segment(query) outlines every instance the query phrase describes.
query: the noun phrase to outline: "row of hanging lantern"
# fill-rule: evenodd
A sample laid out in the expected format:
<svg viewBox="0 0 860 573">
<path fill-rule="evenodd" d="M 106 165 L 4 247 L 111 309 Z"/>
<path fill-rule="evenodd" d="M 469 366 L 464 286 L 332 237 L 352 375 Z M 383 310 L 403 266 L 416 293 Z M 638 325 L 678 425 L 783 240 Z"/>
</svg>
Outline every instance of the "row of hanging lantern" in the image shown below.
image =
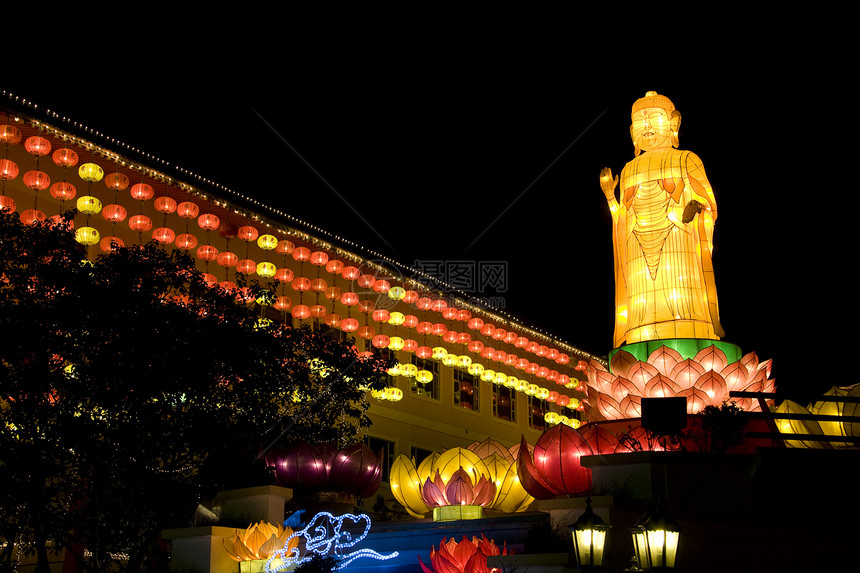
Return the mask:
<svg viewBox="0 0 860 573">
<path fill-rule="evenodd" d="M 464 322 L 469 329 L 500 344 L 508 344 L 561 365 L 569 363 L 569 355 L 473 316 L 469 310 L 453 308 L 443 298 L 433 298 L 402 287 L 329 257 L 327 253 L 310 249 L 259 231 L 251 225 L 239 226 L 236 233 L 226 232 L 220 218 L 210 211 L 201 214 L 199 206 L 192 201 L 179 202 L 166 195 L 155 198 L 153 206 L 164 218 L 154 230 L 154 221 L 142 212 L 144 203 L 156 196 L 153 187 L 145 182 L 131 183 L 128 176 L 118 171 L 107 175 L 99 164 L 89 162 L 79 165 L 77 174 L 86 184 L 86 193 L 79 196 L 76 186 L 66 179 L 68 169 L 78 166 L 79 156 L 74 150 L 64 147 L 54 150 L 52 160 L 62 171 L 62 180 L 51 184 L 48 174 L 38 169 L 40 158 L 47 156 L 52 148 L 50 141 L 42 136 L 30 136 L 25 142 L 25 149 L 36 159 L 36 169 L 24 174 L 24 184 L 34 192 L 34 209 L 22 213 L 22 220 L 30 222 L 47 218 L 38 209 L 38 192 L 49 188 L 52 196 L 62 203 L 77 198 L 75 206 L 85 217 L 84 225 L 75 230 L 77 240 L 86 246 L 98 244 L 106 252 L 123 245 L 114 228 L 123 221 L 143 239 L 143 234 L 152 230 L 152 238 L 157 242 L 193 252 L 207 267 L 204 276 L 209 283 L 235 290 L 235 284 L 226 276 L 222 282 L 209 272 L 208 264 L 214 262 L 225 269 L 277 280 L 290 286 L 300 295 L 297 305 L 283 292 L 275 300 L 274 307 L 300 320 L 314 318 L 370 341 L 377 348 L 415 352 L 419 357 L 437 360 L 446 366 L 466 369 L 474 376 L 546 399 L 555 393 L 516 377 L 499 372 L 473 360 L 469 355 L 449 352 L 442 346 L 430 347 L 419 344 L 413 339 L 379 333 L 367 320 L 371 317 L 376 323 L 415 329 L 419 334 L 438 336 L 448 344 L 464 344 L 469 351 L 482 357 L 568 387 L 576 387 L 578 382 L 561 373 L 518 356 L 489 346 L 468 332 L 459 332 L 442 323 L 420 320 L 415 315 L 375 308 L 374 302 L 328 283 L 320 274 L 321 269 L 397 302 L 413 305 L 417 310 L 438 312 L 446 320 Z M 267 259 L 271 251 L 293 259 L 302 266 L 307 262 L 317 268 L 316 278 L 295 275 L 286 265 L 280 268 Z M 351 316 L 343 318 L 318 302 L 321 294 L 331 303 L 342 302 L 350 312 L 353 307 L 365 315 L 364 325 Z M 392 374 L 413 378 L 423 385 L 432 381 L 432 372 L 406 363 Z M 21 141 L 20 133 L 13 125 L 0 126 L 0 141 L 7 146 Z M 140 212 L 131 216 L 118 200 L 118 193 L 127 189 L 132 199 L 140 202 Z M 19 169 L 4 153 L 0 168 L 1 182 L 17 177 Z M 93 185 L 101 180 L 114 195 L 112 204 L 104 205 L 93 193 Z M 111 226 L 111 233 L 103 237 L 89 219 L 99 213 Z M 167 216 L 174 213 L 185 221 L 185 232 L 177 235 L 167 224 Z M 245 258 L 241 259 L 229 249 L 229 240 L 234 236 L 246 243 Z M 208 239 L 208 234 L 219 228 L 228 248 L 221 252 Z M 188 229 L 193 219 L 207 235 L 207 244 L 198 246 L 199 238 Z M 266 254 L 266 260 L 259 263 L 250 258 L 249 248 L 253 242 Z M 308 305 L 301 298 L 308 292 L 317 295 L 316 304 Z M 14 200 L 5 197 L 5 186 L 1 206 L 15 210 Z"/>
</svg>

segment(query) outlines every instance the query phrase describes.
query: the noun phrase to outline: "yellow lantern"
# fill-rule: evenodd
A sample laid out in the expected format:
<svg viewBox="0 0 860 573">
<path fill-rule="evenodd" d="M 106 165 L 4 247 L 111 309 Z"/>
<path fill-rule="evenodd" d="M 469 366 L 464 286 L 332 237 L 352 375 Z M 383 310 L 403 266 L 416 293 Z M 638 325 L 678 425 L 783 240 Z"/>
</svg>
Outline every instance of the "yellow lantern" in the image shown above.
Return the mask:
<svg viewBox="0 0 860 573">
<path fill-rule="evenodd" d="M 505 385 L 507 381 L 508 377 L 507 375 L 502 372 L 496 372 L 494 378 L 492 382 L 497 385 Z"/>
<path fill-rule="evenodd" d="M 447 350 L 443 347 L 436 346 L 432 350 L 432 358 L 436 360 L 444 360 L 448 354 Z"/>
<path fill-rule="evenodd" d="M 379 400 L 385 400 L 385 391 L 383 390 L 371 390 L 371 396 Z"/>
<path fill-rule="evenodd" d="M 273 276 L 276 272 L 276 267 L 273 263 L 267 262 L 261 262 L 256 265 L 256 272 L 259 276 L 268 278 Z"/>
<path fill-rule="evenodd" d="M 458 356 L 457 362 L 457 366 L 461 368 L 469 368 L 472 364 L 472 360 L 470 356 L 466 355 Z"/>
<path fill-rule="evenodd" d="M 278 243 L 278 239 L 274 236 L 270 234 L 266 234 L 258 236 L 257 243 L 260 248 L 264 250 L 272 250 L 276 248 Z"/>
<path fill-rule="evenodd" d="M 396 300 L 402 300 L 405 296 L 406 292 L 404 288 L 399 286 L 395 286 L 388 291 L 388 295 L 391 299 Z"/>
<path fill-rule="evenodd" d="M 520 392 L 526 392 L 528 389 L 530 385 L 528 381 L 526 380 L 518 379 L 516 387 L 516 390 Z"/>
<path fill-rule="evenodd" d="M 388 323 L 394 326 L 398 326 L 403 324 L 405 320 L 405 316 L 402 312 L 390 312 Z"/>
<path fill-rule="evenodd" d="M 401 366 L 401 376 L 409 378 L 414 378 L 417 374 L 419 369 L 415 364 L 408 363 Z"/>
<path fill-rule="evenodd" d="M 388 348 L 392 350 L 398 351 L 404 348 L 405 342 L 401 337 L 394 336 L 390 338 Z"/>
<path fill-rule="evenodd" d="M 84 214 L 91 215 L 98 214 L 102 209 L 102 204 L 100 200 L 93 196 L 80 196 L 76 203 L 77 210 Z"/>
<path fill-rule="evenodd" d="M 75 241 L 84 245 L 92 245 L 97 244 L 100 240 L 100 235 L 98 230 L 92 227 L 81 227 L 75 230 Z"/>
<path fill-rule="evenodd" d="M 84 180 L 90 182 L 99 182 L 104 176 L 104 171 L 101 167 L 94 163 L 85 163 L 80 166 L 78 172 L 79 176 Z"/>
<path fill-rule="evenodd" d="M 401 364 L 397 363 L 391 367 L 387 370 L 387 374 L 391 376 L 396 376 L 400 375 L 402 371 L 402 367 Z"/>
<path fill-rule="evenodd" d="M 479 376 L 483 381 L 483 373 L 485 369 L 483 365 L 479 363 L 473 363 L 468 366 L 468 373 L 474 376 Z"/>
<path fill-rule="evenodd" d="M 489 382 L 493 382 L 497 374 L 496 372 L 490 369 L 484 369 L 480 376 L 482 381 Z"/>
<path fill-rule="evenodd" d="M 505 380 L 502 383 L 504 387 L 511 389 L 516 389 L 518 386 L 520 381 L 514 376 L 507 376 Z"/>
<path fill-rule="evenodd" d="M 549 389 L 541 387 L 538 387 L 538 391 L 536 392 L 535 396 L 540 399 L 545 400 L 549 397 L 551 391 Z"/>
<path fill-rule="evenodd" d="M 387 400 L 396 402 L 402 400 L 403 396 L 403 391 L 396 387 L 389 387 L 384 390 L 384 396 Z"/>
<path fill-rule="evenodd" d="M 458 356 L 454 354 L 447 354 L 441 359 L 444 366 L 451 367 L 456 366 L 458 361 Z"/>
<path fill-rule="evenodd" d="M 431 382 L 433 379 L 433 375 L 431 371 L 421 369 L 416 373 L 415 378 L 417 382 L 424 384 Z"/>
<path fill-rule="evenodd" d="M 548 424 L 554 425 L 558 424 L 561 420 L 561 416 L 555 412 L 549 411 L 544 414 L 544 421 Z"/>
</svg>

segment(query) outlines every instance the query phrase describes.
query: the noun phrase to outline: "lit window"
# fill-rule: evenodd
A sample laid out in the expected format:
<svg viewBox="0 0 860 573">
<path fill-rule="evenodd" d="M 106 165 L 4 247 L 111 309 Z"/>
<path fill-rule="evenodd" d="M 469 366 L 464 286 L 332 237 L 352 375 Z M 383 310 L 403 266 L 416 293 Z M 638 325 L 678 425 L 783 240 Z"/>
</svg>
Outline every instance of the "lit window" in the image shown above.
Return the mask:
<svg viewBox="0 0 860 573">
<path fill-rule="evenodd" d="M 468 410 L 479 411 L 479 379 L 472 375 L 456 368 L 454 371 L 454 405 Z"/>
</svg>

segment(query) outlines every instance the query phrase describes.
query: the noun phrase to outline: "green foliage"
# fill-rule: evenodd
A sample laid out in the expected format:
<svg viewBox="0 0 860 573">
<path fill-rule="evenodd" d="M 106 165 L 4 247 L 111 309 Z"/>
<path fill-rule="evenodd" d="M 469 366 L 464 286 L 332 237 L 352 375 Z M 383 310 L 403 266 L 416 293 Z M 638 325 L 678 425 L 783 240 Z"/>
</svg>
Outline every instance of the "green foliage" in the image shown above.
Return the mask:
<svg viewBox="0 0 860 573">
<path fill-rule="evenodd" d="M 82 565 L 89 571 L 108 570 L 116 553 L 129 553 L 128 570 L 138 569 L 162 528 L 185 524 L 201 496 L 225 483 L 224 467 L 246 470 L 259 458 L 260 449 L 282 438 L 347 442 L 369 424 L 361 387 L 383 388 L 389 361 L 378 355 L 360 360 L 351 341 L 337 341 L 319 329 L 287 327 L 281 323 L 260 323 L 260 305 L 206 284 L 189 256 L 180 250 L 167 251 L 153 244 L 124 248 L 88 263 L 69 229 L 46 224 L 22 225 L 15 214 L 0 214 L 0 460 L 0 537 L 18 540 L 38 553 L 51 540 L 80 555 Z M 238 280 L 251 300 L 267 294 L 263 287 Z"/>
<path fill-rule="evenodd" d="M 706 406 L 700 414 L 703 419 L 703 429 L 708 441 L 708 450 L 717 453 L 722 453 L 733 447 L 742 443 L 746 421 L 742 414 L 742 410 L 734 403 L 724 403 L 719 406 Z"/>
</svg>

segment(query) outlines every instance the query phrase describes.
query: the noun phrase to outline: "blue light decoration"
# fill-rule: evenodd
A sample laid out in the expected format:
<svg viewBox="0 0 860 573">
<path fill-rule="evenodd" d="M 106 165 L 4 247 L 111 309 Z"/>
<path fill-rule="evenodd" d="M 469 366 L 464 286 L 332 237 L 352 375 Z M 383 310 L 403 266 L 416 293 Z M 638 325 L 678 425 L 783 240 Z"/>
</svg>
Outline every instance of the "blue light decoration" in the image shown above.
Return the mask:
<svg viewBox="0 0 860 573">
<path fill-rule="evenodd" d="M 299 565 L 311 560 L 314 555 L 331 556 L 337 560 L 336 570 L 341 570 L 358 558 L 367 557 L 379 560 L 386 560 L 396 557 L 400 554 L 396 552 L 385 555 L 369 549 L 361 549 L 345 554 L 339 554 L 342 549 L 352 547 L 365 538 L 371 526 L 370 517 L 366 514 L 345 514 L 337 517 L 328 512 L 320 512 L 313 517 L 305 528 L 295 532 L 287 538 L 283 548 L 274 553 L 265 563 L 265 573 L 278 573 L 294 565 Z M 364 531 L 354 538 L 349 532 L 341 530 L 346 519 L 356 524 L 365 523 Z M 299 537 L 304 538 L 304 549 L 302 553 L 299 546 L 289 549 L 292 539 Z"/>
</svg>

